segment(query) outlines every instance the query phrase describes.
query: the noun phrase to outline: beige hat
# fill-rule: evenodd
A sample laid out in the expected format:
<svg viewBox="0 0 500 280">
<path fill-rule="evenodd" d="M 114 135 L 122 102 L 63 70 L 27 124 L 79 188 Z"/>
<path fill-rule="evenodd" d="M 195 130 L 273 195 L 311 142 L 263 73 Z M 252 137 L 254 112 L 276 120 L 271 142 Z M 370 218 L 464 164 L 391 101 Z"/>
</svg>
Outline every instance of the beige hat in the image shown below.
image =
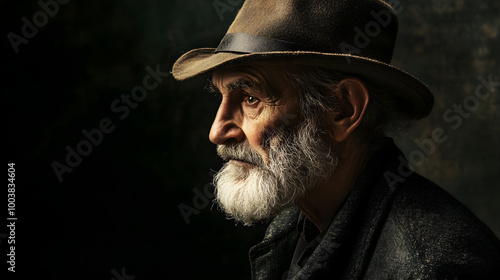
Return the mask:
<svg viewBox="0 0 500 280">
<path fill-rule="evenodd" d="M 185 80 L 221 67 L 241 64 L 286 62 L 335 69 L 342 73 L 351 74 L 381 86 L 393 93 L 397 108 L 413 118 L 422 118 L 429 114 L 435 99 L 426 85 L 410 74 L 390 65 L 398 28 L 397 16 L 392 8 L 382 0 L 246 0 L 229 29 L 217 48 L 204 48 L 192 50 L 181 56 L 175 63 L 172 70 L 173 77 L 178 80 Z"/>
</svg>

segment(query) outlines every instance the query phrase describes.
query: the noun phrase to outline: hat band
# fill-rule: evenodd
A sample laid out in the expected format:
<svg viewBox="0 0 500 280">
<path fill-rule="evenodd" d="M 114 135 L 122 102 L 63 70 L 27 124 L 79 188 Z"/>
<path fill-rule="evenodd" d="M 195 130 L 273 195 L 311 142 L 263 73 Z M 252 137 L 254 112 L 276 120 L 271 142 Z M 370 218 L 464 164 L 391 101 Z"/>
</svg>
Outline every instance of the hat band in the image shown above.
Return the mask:
<svg viewBox="0 0 500 280">
<path fill-rule="evenodd" d="M 265 52 L 288 51 L 320 51 L 313 47 L 277 39 L 267 37 L 251 35 L 244 33 L 228 33 L 223 38 L 214 53 L 222 52 L 243 53 L 256 53 Z"/>
</svg>

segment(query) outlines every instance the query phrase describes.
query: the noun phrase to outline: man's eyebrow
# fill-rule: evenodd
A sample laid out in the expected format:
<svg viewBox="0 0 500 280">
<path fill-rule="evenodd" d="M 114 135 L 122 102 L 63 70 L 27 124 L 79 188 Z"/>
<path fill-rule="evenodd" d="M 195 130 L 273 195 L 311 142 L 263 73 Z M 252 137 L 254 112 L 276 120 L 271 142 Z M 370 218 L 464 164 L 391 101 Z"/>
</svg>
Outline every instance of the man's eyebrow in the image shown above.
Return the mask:
<svg viewBox="0 0 500 280">
<path fill-rule="evenodd" d="M 211 79 L 207 79 L 206 83 L 204 87 L 204 91 L 205 90 L 210 93 L 214 93 L 215 94 L 220 93 L 219 89 L 218 88 L 213 82 Z"/>
<path fill-rule="evenodd" d="M 252 90 L 253 91 L 260 91 L 258 86 L 253 82 L 250 80 L 246 78 L 241 78 L 237 80 L 226 85 L 225 88 L 230 92 L 239 89 L 243 88 Z"/>
<path fill-rule="evenodd" d="M 260 86 L 256 85 L 254 82 L 247 78 L 241 78 L 228 84 L 223 87 L 229 92 L 231 92 L 242 88 L 253 91 L 260 92 L 262 91 Z M 208 80 L 206 85 L 205 88 L 208 92 L 213 93 L 220 93 L 220 89 L 214 84 L 212 80 Z"/>
</svg>

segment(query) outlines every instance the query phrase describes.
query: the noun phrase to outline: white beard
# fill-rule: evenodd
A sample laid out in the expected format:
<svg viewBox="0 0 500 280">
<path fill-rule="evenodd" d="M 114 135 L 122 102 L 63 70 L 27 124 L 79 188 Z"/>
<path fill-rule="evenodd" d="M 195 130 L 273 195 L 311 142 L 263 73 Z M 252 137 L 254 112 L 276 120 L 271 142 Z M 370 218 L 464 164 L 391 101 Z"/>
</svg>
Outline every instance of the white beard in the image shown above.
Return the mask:
<svg viewBox="0 0 500 280">
<path fill-rule="evenodd" d="M 315 121 L 306 120 L 290 132 L 268 129 L 264 145 L 269 157 L 269 164 L 265 164 L 260 155 L 249 146 L 247 142 L 230 145 L 219 145 L 216 150 L 223 160 L 237 159 L 251 163 L 249 166 L 227 162 L 214 177 L 216 200 L 222 210 L 230 217 L 248 226 L 253 225 L 257 222 L 271 220 L 283 210 L 295 204 L 306 195 L 307 191 L 315 187 L 318 182 L 334 172 L 338 162 L 338 158 L 320 136 L 319 126 Z"/>
</svg>

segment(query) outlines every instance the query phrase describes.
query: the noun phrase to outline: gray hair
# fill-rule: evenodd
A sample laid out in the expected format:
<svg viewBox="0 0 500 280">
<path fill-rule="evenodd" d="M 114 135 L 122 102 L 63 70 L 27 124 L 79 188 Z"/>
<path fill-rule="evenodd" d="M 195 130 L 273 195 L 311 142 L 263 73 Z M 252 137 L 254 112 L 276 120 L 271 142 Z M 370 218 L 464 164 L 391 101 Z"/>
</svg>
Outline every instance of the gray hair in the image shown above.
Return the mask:
<svg viewBox="0 0 500 280">
<path fill-rule="evenodd" d="M 289 71 L 285 71 L 285 75 L 289 82 L 296 88 L 299 93 L 301 114 L 305 117 L 314 118 L 321 120 L 330 112 L 334 115 L 339 112 L 340 101 L 330 92 L 333 90 L 340 90 L 336 86 L 342 79 L 354 76 L 338 72 L 334 70 L 309 66 L 301 66 Z M 366 144 L 370 150 L 374 150 L 378 148 L 381 139 L 389 135 L 394 135 L 412 126 L 417 120 L 410 117 L 403 111 L 399 110 L 395 99 L 393 93 L 365 79 L 361 79 L 365 85 L 369 93 L 369 101 L 362 121 L 354 133 L 358 137 Z"/>
</svg>

